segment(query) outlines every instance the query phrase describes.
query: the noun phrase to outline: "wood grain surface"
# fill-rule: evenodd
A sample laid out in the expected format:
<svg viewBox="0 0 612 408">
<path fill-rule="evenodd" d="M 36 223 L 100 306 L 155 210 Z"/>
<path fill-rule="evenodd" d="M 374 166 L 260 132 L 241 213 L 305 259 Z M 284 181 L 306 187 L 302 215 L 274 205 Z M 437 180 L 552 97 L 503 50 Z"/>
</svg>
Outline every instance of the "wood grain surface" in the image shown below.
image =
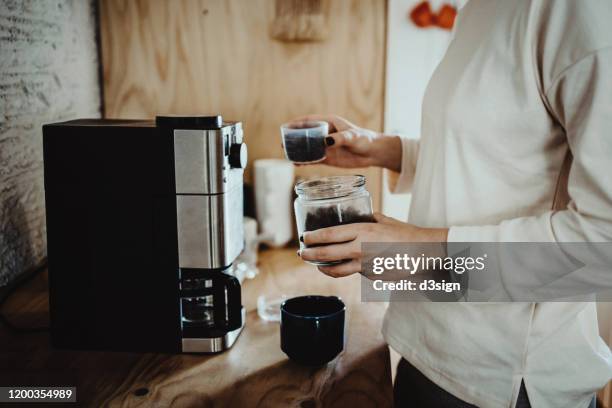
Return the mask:
<svg viewBox="0 0 612 408">
<path fill-rule="evenodd" d="M 279 125 L 299 115 L 319 112 L 340 114 L 362 126 L 382 131 L 383 109 L 385 28 L 385 0 L 337 0 L 326 2 L 325 14 L 329 29 L 325 40 L 318 42 L 281 42 L 270 37 L 270 26 L 275 18 L 274 0 L 141 0 L 135 1 L 101 0 L 101 37 L 105 108 L 107 117 L 152 117 L 157 113 L 222 113 L 224 117 L 243 121 L 250 160 L 283 156 L 279 131 Z M 375 169 L 342 171 L 319 165 L 298 167 L 297 176 L 345 173 L 360 173 L 368 176 L 368 187 L 374 198 L 375 207 L 380 208 L 380 171 Z"/>
<path fill-rule="evenodd" d="M 313 267 L 305 264 L 295 254 L 295 249 L 262 251 L 259 276 L 243 284 L 243 304 L 248 311 L 246 327 L 234 346 L 228 351 L 215 355 L 178 355 L 107 352 L 82 352 L 51 349 L 47 333 L 15 334 L 0 328 L 0 385 L 71 385 L 77 387 L 77 397 L 81 406 L 109 407 L 388 407 L 392 405 L 391 373 L 388 349 L 379 332 L 385 305 L 360 303 L 359 276 L 338 280 L 324 276 Z M 304 367 L 289 361 L 280 348 L 278 323 L 263 322 L 256 314 L 256 299 L 261 294 L 274 296 L 282 294 L 339 294 L 347 305 L 347 344 L 344 352 L 327 365 L 319 368 Z M 47 318 L 47 275 L 42 275 L 11 297 L 3 309 L 10 320 L 23 326 L 43 325 Z"/>
</svg>

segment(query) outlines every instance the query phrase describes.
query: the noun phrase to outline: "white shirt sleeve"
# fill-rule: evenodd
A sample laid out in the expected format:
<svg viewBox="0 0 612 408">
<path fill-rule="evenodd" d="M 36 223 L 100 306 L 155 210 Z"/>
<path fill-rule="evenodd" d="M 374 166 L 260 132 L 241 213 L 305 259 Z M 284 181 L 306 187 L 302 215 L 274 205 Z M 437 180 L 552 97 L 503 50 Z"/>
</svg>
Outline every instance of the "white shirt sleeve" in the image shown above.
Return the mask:
<svg viewBox="0 0 612 408">
<path fill-rule="evenodd" d="M 448 242 L 612 242 L 612 48 L 606 48 L 585 56 L 562 71 L 545 92 L 545 97 L 552 115 L 565 130 L 569 149 L 573 156 L 567 184 L 570 201 L 565 209 L 558 211 L 552 210 L 538 216 L 525 217 L 506 220 L 497 225 L 479 226 L 454 226 L 449 229 Z M 541 283 L 546 286 L 564 280 L 564 286 L 575 284 L 583 287 L 590 282 L 598 287 L 607 286 L 610 282 L 596 282 L 583 272 L 570 276 L 558 276 Z M 601 270 L 591 276 L 601 278 Z M 560 253 L 550 254 L 558 257 Z M 567 283 L 570 278 L 574 283 Z M 502 274 L 510 272 L 501 270 Z"/>
<path fill-rule="evenodd" d="M 405 193 L 410 192 L 413 184 L 416 170 L 416 166 L 419 148 L 419 140 L 403 137 L 401 137 L 402 156 L 401 171 L 400 173 L 389 171 L 385 172 L 390 190 L 393 193 Z"/>
</svg>

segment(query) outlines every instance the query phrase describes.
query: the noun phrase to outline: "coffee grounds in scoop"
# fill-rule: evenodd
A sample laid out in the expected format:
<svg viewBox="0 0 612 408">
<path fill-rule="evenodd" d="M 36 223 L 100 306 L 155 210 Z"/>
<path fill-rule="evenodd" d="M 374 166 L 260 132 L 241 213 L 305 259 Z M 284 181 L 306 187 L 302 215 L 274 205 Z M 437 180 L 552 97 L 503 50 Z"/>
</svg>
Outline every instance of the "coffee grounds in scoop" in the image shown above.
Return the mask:
<svg viewBox="0 0 612 408">
<path fill-rule="evenodd" d="M 285 135 L 284 141 L 286 154 L 288 159 L 294 162 L 302 163 L 318 161 L 324 158 L 326 153 L 325 136 L 324 134 L 313 136 L 307 136 L 302 133 L 296 133 L 293 134 L 289 133 Z"/>
</svg>

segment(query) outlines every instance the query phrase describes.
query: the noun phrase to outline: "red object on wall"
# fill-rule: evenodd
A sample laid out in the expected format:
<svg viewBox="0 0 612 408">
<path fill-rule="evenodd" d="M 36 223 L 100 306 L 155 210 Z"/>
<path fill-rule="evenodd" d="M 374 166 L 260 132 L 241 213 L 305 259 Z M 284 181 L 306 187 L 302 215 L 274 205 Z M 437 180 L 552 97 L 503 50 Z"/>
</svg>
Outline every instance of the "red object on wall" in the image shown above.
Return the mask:
<svg viewBox="0 0 612 408">
<path fill-rule="evenodd" d="M 457 13 L 456 7 L 446 3 L 441 7 L 437 14 L 432 11 L 429 1 L 425 0 L 417 4 L 412 10 L 409 15 L 410 18 L 415 25 L 421 28 L 425 28 L 433 26 L 448 30 L 452 30 Z"/>
<path fill-rule="evenodd" d="M 451 30 L 454 24 L 455 19 L 457 15 L 457 10 L 452 6 L 448 4 L 444 4 L 439 11 L 436 20 L 437 26 L 443 29 Z"/>
<path fill-rule="evenodd" d="M 429 1 L 423 1 L 416 5 L 410 13 L 410 17 L 415 25 L 422 28 L 429 27 L 435 24 L 435 16 L 432 11 Z"/>
</svg>

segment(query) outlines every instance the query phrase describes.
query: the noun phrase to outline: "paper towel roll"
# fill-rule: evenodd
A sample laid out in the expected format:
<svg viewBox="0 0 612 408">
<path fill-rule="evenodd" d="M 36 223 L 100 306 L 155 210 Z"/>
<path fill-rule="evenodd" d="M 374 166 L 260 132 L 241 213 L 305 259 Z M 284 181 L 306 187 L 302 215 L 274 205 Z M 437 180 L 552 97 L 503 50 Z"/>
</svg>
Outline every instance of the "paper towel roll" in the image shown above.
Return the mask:
<svg viewBox="0 0 612 408">
<path fill-rule="evenodd" d="M 293 235 L 293 228 L 292 203 L 294 180 L 294 168 L 292 163 L 286 160 L 278 159 L 259 159 L 254 162 L 255 195 L 256 203 L 256 212 L 260 230 L 261 241 L 273 247 L 280 247 L 286 245 L 291 239 Z"/>
</svg>

